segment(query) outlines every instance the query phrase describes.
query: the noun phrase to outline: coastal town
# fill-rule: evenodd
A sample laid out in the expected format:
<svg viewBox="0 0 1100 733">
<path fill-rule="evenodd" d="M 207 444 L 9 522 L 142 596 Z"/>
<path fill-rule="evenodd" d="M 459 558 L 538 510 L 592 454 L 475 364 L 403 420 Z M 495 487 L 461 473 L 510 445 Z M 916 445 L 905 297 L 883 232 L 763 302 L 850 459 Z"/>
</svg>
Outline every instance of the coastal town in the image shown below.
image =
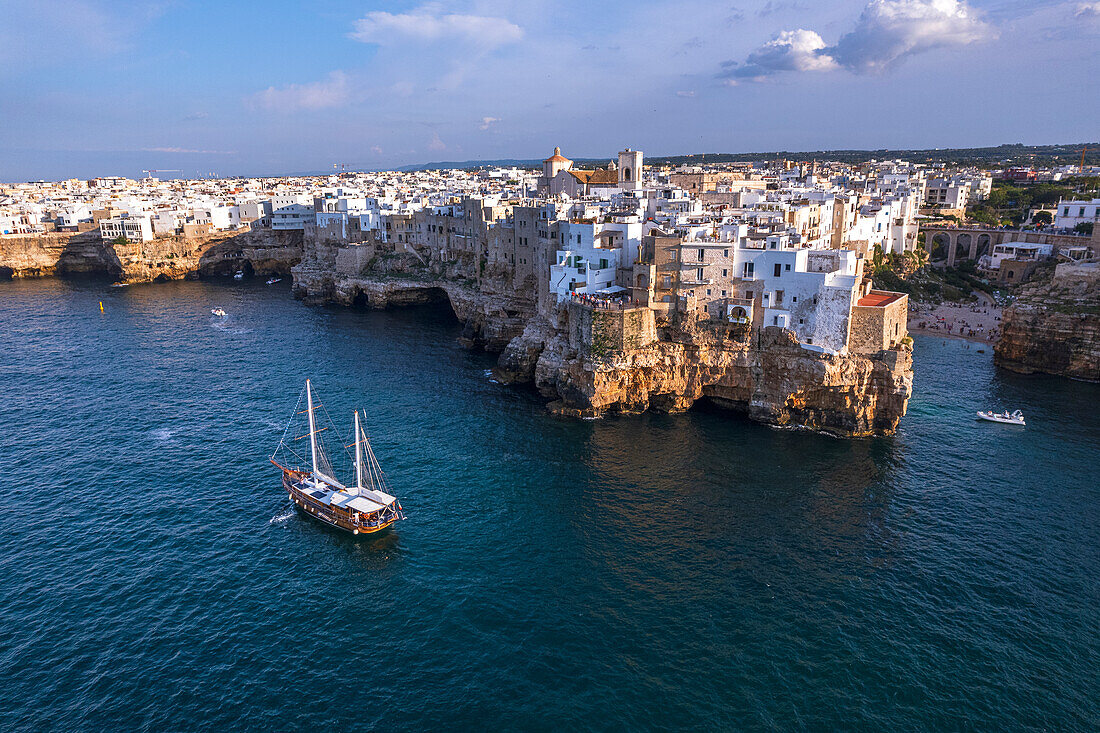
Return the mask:
<svg viewBox="0 0 1100 733">
<path fill-rule="evenodd" d="M 121 283 L 217 275 L 292 274 L 294 294 L 309 301 L 380 307 L 445 299 L 465 325 L 465 341 L 501 353 L 499 372 L 504 381 L 534 383 L 562 414 L 590 415 L 655 408 L 685 409 L 701 398 L 744 409 L 761 420 L 857 435 L 893 431 L 911 393 L 910 329 L 994 342 L 1001 329 L 1001 306 L 988 287 L 967 295 L 972 302 L 914 302 L 889 263 L 918 273 L 965 266 L 970 278 L 1005 287 L 1024 282 L 1047 262 L 1087 275 L 1096 267 L 1098 198 L 1065 199 L 1029 210 L 1020 227 L 965 227 L 967 211 L 994 198 L 994 180 L 1058 182 L 1085 173 L 1078 165 L 1041 171 L 920 164 L 898 159 L 848 163 L 783 159 L 730 163 L 647 164 L 643 151 L 627 148 L 603 161 L 574 162 L 558 147 L 538 166 L 375 172 L 277 178 L 170 179 L 114 177 L 0 186 L 1 275 L 18 276 L 71 272 L 107 274 Z M 782 350 L 784 367 L 763 363 Z M 779 384 L 800 370 L 817 375 Z"/>
</svg>

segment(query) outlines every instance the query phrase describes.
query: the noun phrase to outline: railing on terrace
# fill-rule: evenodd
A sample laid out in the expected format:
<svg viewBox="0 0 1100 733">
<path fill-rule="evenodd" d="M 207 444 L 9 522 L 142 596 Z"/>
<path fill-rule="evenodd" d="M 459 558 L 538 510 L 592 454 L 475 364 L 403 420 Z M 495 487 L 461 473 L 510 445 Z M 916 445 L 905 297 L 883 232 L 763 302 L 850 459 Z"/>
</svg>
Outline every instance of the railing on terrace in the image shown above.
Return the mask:
<svg viewBox="0 0 1100 733">
<path fill-rule="evenodd" d="M 623 311 L 647 307 L 637 300 L 626 298 L 606 298 L 594 295 L 574 293 L 570 297 L 570 301 L 596 310 L 619 311 Z"/>
</svg>

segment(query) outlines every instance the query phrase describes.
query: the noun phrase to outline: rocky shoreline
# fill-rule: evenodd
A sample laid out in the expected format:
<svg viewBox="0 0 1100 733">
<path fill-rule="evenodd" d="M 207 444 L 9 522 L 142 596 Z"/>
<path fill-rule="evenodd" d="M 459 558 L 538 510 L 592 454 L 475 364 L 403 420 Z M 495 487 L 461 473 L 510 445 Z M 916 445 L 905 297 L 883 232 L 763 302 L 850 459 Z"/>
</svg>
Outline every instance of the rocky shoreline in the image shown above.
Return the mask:
<svg viewBox="0 0 1100 733">
<path fill-rule="evenodd" d="M 98 231 L 16 237 L 6 236 L 0 239 L 0 276 L 11 278 L 84 275 L 108 277 L 119 282 L 132 283 L 162 281 L 209 276 L 230 275 L 237 271 L 261 275 L 289 275 L 291 268 L 302 259 L 303 235 L 301 231 L 258 230 L 230 232 L 194 237 L 175 236 L 159 237 L 147 242 L 107 242 L 100 237 Z"/>
<path fill-rule="evenodd" d="M 867 355 L 835 355 L 802 347 L 787 330 L 768 326 L 755 338 L 747 331 L 732 339 L 728 329 L 708 327 L 705 322 L 657 329 L 652 310 L 594 313 L 579 303 L 563 303 L 540 313 L 534 300 L 481 289 L 471 280 L 449 278 L 430 268 L 417 276 L 392 271 L 360 275 L 341 275 L 306 263 L 294 268 L 294 294 L 308 303 L 380 308 L 447 302 L 464 328 L 460 340 L 466 345 L 499 354 L 495 377 L 504 384 L 533 386 L 546 401 L 550 413 L 587 419 L 612 413 L 681 412 L 703 400 L 744 414 L 756 421 L 781 427 L 800 427 L 849 438 L 894 433 L 912 392 L 912 359 L 909 347 Z M 620 341 L 602 343 L 591 320 L 608 319 Z M 623 318 L 637 321 L 623 328 Z"/>
<path fill-rule="evenodd" d="M 149 282 L 229 274 L 239 270 L 257 274 L 293 274 L 293 294 L 307 303 L 380 308 L 445 302 L 463 325 L 461 344 L 499 354 L 497 372 L 500 382 L 534 387 L 547 401 L 550 412 L 584 418 L 649 410 L 679 412 L 705 400 L 770 425 L 805 428 L 850 437 L 893 434 L 912 393 L 912 357 L 908 346 L 872 354 L 831 354 L 802 346 L 785 330 L 773 327 L 739 333 L 701 321 L 657 326 L 653 311 L 639 308 L 611 319 L 573 302 L 539 308 L 535 288 L 517 287 L 491 270 L 463 262 L 424 262 L 410 254 L 383 258 L 353 275 L 341 273 L 335 265 L 336 250 L 314 241 L 304 241 L 301 232 L 238 233 L 200 239 L 169 238 L 118 246 L 87 234 L 6 239 L 0 247 L 0 266 L 12 278 L 81 274 L 105 275 L 121 282 Z"/>
<path fill-rule="evenodd" d="M 994 347 L 994 361 L 997 366 L 1022 374 L 1045 373 L 1086 381 L 1100 382 L 1100 266 L 1075 264 L 1059 264 L 1050 280 L 1027 285 L 1015 303 L 1004 311 L 1002 337 Z"/>
</svg>

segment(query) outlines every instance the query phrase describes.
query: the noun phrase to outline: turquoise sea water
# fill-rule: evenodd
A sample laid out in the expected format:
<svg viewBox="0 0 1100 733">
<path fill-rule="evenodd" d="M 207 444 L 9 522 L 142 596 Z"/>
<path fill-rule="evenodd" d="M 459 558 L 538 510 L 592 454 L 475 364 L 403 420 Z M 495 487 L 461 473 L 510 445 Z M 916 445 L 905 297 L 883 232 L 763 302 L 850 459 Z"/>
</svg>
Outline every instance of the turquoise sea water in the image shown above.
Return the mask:
<svg viewBox="0 0 1100 733">
<path fill-rule="evenodd" d="M 573 422 L 548 416 L 536 394 L 489 381 L 493 358 L 458 347 L 459 326 L 436 310 L 369 312 L 307 307 L 293 300 L 284 285 L 179 283 L 125 288 L 54 280 L 0 283 L 0 467 L 7 479 L 0 501 L 0 730 L 517 729 L 1096 730 L 1100 725 L 1100 386 L 996 371 L 988 349 L 959 341 L 917 337 L 915 395 L 897 437 L 852 441 L 768 428 L 715 410 Z M 308 375 L 343 429 L 354 406 L 365 408 L 377 454 L 409 516 L 389 538 L 357 541 L 288 511 L 277 471 L 266 461 Z M 974 422 L 975 409 L 1023 409 L 1026 428 Z M 217 305 L 231 313 L 224 322 L 209 313 Z"/>
</svg>

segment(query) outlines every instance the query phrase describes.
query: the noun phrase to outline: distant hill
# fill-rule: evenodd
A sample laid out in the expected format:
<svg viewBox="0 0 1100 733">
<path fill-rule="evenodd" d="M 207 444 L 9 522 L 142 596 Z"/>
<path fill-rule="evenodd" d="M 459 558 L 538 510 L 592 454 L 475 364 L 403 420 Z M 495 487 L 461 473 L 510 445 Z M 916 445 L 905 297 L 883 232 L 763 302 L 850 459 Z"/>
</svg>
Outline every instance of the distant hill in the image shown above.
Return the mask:
<svg viewBox="0 0 1100 733">
<path fill-rule="evenodd" d="M 1033 146 L 1014 144 L 977 148 L 845 150 L 781 151 L 739 153 L 701 153 L 665 156 L 646 156 L 646 163 L 651 165 L 747 162 L 781 159 L 801 161 L 826 160 L 848 163 L 862 163 L 873 159 L 880 160 L 899 159 L 917 163 L 942 163 L 988 167 L 1019 166 L 1045 167 L 1080 163 L 1082 149 L 1086 147 L 1085 165 L 1100 165 L 1100 142 L 1074 144 Z M 493 160 L 453 161 L 434 162 L 403 166 L 395 170 L 406 171 L 502 167 L 541 168 L 542 159 L 497 159 Z M 580 167 L 605 167 L 611 157 L 573 160 Z"/>
</svg>

